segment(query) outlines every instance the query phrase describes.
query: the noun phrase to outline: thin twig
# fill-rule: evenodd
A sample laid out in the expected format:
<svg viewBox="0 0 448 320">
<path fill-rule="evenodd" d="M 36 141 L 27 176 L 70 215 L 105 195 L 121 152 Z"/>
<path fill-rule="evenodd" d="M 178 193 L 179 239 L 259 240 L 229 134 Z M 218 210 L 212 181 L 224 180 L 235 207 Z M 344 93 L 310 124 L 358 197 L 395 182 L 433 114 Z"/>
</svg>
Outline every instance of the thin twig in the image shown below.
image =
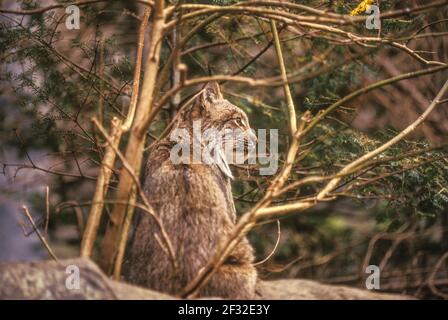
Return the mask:
<svg viewBox="0 0 448 320">
<path fill-rule="evenodd" d="M 46 238 L 48 234 L 48 230 L 50 215 L 50 211 L 49 194 L 49 186 L 46 186 L 45 191 L 46 189 L 46 198 L 45 196 L 46 202 L 45 201 L 46 207 L 45 205 L 46 211 L 45 223 L 44 234 Z"/>
<path fill-rule="evenodd" d="M 37 227 L 34 221 L 34 220 L 29 212 L 28 208 L 24 205 L 23 204 L 22 208 L 29 221 L 40 240 L 46 249 L 50 257 L 56 261 L 58 261 L 58 259 L 52 250 L 45 238 Z"/>
</svg>

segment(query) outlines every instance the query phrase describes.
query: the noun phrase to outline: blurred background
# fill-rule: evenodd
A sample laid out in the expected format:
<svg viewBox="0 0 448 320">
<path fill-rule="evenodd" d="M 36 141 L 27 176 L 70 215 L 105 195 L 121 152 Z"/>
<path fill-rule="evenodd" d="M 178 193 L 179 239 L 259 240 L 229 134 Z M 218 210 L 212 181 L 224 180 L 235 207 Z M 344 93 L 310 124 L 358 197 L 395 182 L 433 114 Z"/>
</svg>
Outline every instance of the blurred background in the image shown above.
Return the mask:
<svg viewBox="0 0 448 320">
<path fill-rule="evenodd" d="M 0 129 L 0 163 L 4 172 L 0 177 L 0 261 L 23 261 L 47 259 L 47 254 L 21 208 L 25 204 L 59 258 L 76 257 L 79 253 L 80 238 L 95 186 L 95 178 L 102 157 L 90 119 L 101 108 L 104 123 L 109 123 L 111 117 L 126 114 L 131 89 L 142 6 L 132 1 L 115 1 L 81 7 L 81 30 L 67 30 L 64 25 L 66 14 L 62 8 L 39 15 L 0 14 Z M 437 299 L 448 298 L 448 158 L 444 146 L 448 141 L 448 110 L 446 102 L 435 110 L 423 126 L 385 155 L 393 159 L 385 166 L 371 169 L 369 178 L 395 173 L 330 202 L 321 204 L 308 211 L 261 223 L 248 235 L 260 261 L 272 254 L 258 269 L 262 278 L 308 278 L 326 283 L 365 287 L 366 266 L 373 264 L 381 268 L 381 290 Z M 304 142 L 306 152 L 299 155 L 292 180 L 311 174 L 331 172 L 389 139 L 417 118 L 426 108 L 448 78 L 447 70 L 398 82 L 368 93 L 345 105 L 311 132 Z M 345 43 L 303 30 L 302 34 L 293 33 L 279 24 L 287 71 L 300 79 L 291 85 L 298 114 L 308 111 L 315 114 L 351 92 L 373 82 L 427 67 L 407 53 L 386 45 L 366 47 Z M 277 62 L 267 21 L 242 15 L 224 15 L 199 31 L 187 44 L 180 58 L 187 65 L 189 78 L 213 74 L 238 74 L 259 79 L 278 75 Z M 381 37 L 398 39 L 430 61 L 448 62 L 448 7 L 444 6 L 382 22 Z M 245 85 L 230 82 L 221 85 L 225 98 L 247 111 L 253 128 L 279 129 L 280 151 L 283 155 L 288 142 L 287 118 L 282 87 L 251 88 Z M 272 177 L 258 177 L 252 169 L 233 168 L 238 178 L 234 183 L 234 195 L 238 212 L 244 212 L 259 199 Z M 321 10 L 349 14 L 361 1 L 322 1 L 295 1 Z M 165 107 L 151 126 L 149 143 L 163 130 L 179 107 L 175 101 Z M 424 5 L 428 1 L 382 1 L 378 3 L 382 12 Z M 0 1 L 2 9 L 30 9 L 51 3 L 47 1 Z M 190 21 L 163 44 L 162 57 L 166 58 L 176 38 L 186 34 L 197 21 Z M 318 185 L 288 193 L 280 202 L 314 193 Z M 378 36 L 378 30 L 367 30 L 361 24 L 346 28 L 363 36 Z M 415 150 L 429 150 L 417 156 L 396 160 L 392 158 Z M 229 6 L 237 1 L 187 1 Z M 184 90 L 178 99 L 186 99 L 200 87 Z M 115 174 L 112 179 L 112 191 L 118 182 Z M 46 232 L 46 210 L 50 213 Z M 48 186 L 49 207 L 45 206 Z"/>
</svg>

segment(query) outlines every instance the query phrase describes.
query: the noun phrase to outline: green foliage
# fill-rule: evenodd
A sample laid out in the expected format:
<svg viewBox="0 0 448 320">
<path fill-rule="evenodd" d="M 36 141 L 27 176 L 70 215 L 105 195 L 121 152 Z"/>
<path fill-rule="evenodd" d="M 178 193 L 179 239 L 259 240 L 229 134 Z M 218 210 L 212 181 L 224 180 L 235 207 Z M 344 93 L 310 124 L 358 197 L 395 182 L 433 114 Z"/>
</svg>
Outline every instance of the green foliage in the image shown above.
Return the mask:
<svg viewBox="0 0 448 320">
<path fill-rule="evenodd" d="M 107 127 L 112 116 L 122 117 L 126 114 L 135 63 L 135 36 L 139 21 L 124 14 L 133 4 L 115 1 L 106 10 L 100 5 L 89 6 L 82 14 L 82 27 L 91 31 L 88 36 L 79 33 L 63 44 L 70 50 L 62 50 L 63 58 L 55 50 L 68 36 L 55 29 L 57 20 L 48 13 L 30 16 L 22 21 L 2 20 L 0 28 L 0 49 L 2 62 L 9 67 L 0 72 L 1 94 L 14 93 L 7 110 L 0 109 L 3 131 L 11 133 L 18 128 L 27 147 L 64 154 L 81 154 L 88 159 L 86 167 L 97 170 L 102 154 L 95 140 L 99 134 L 92 129 L 90 118 L 98 115 L 101 86 L 105 112 L 103 124 Z M 302 216 L 292 214 L 282 217 L 281 244 L 276 251 L 272 264 L 290 262 L 299 257 L 302 264 L 361 242 L 352 254 L 361 256 L 367 249 L 367 237 L 375 233 L 402 230 L 419 223 L 432 223 L 446 213 L 448 206 L 448 168 L 446 149 L 430 150 L 428 142 L 417 139 L 401 142 L 374 159 L 365 171 L 343 177 L 335 192 L 342 192 L 351 186 L 348 194 L 341 195 L 343 200 L 327 203 Z M 288 73 L 306 78 L 291 85 L 298 119 L 307 111 L 314 116 L 338 100 L 366 84 L 365 78 L 380 79 L 385 77 L 380 67 L 370 63 L 385 47 L 365 49 L 365 59 L 353 61 L 315 75 L 322 67 L 334 65 L 355 54 L 352 49 L 323 37 L 307 37 L 284 30 L 280 33 Z M 334 175 L 347 164 L 384 143 L 397 134 L 396 130 L 361 131 L 351 124 L 363 97 L 337 109 L 303 138 L 297 161 L 288 182 L 293 182 L 309 175 Z M 235 15 L 226 15 L 201 29 L 190 40 L 185 50 L 203 45 L 216 45 L 181 56 L 180 60 L 188 66 L 188 78 L 217 74 L 234 74 L 259 53 L 272 38 L 265 20 Z M 280 168 L 289 145 L 288 117 L 282 87 L 251 87 L 237 83 L 223 83 L 223 91 L 226 98 L 246 111 L 254 128 L 279 129 Z M 260 199 L 273 177 L 258 177 L 255 171 L 241 169 L 233 187 L 238 212 L 245 212 Z M 92 181 L 86 182 L 88 191 L 83 193 L 85 178 L 57 178 L 51 188 L 61 201 L 74 200 L 82 203 L 91 200 Z M 237 75 L 261 79 L 279 75 L 278 64 L 272 47 Z M 267 256 L 274 245 L 277 235 L 277 223 L 269 223 L 256 229 L 250 236 L 260 257 Z M 405 19 L 390 19 L 382 22 L 382 36 L 410 32 L 424 23 L 426 16 L 413 15 Z M 292 268 L 292 276 L 343 276 L 349 271 L 358 272 L 350 257 L 342 256 L 328 272 L 320 274 L 313 268 L 303 271 Z M 357 5 L 359 1 L 325 1 L 309 0 L 296 2 L 347 14 Z M 284 194 L 274 205 L 314 195 L 327 181 L 302 186 Z M 171 120 L 170 106 L 165 106 L 151 126 L 148 145 L 163 131 Z M 1 137 L 3 145 L 23 148 L 12 133 Z M 99 75 L 99 42 L 104 39 L 104 73 Z M 237 0 L 188 1 L 188 3 L 231 5 Z M 346 28 L 358 34 L 372 36 L 360 23 Z M 395 8 L 398 1 L 380 1 L 381 12 Z M 182 32 L 183 36 L 204 18 L 187 21 Z M 36 1 L 22 1 L 22 9 L 37 8 L 40 4 Z M 192 87 L 181 92 L 181 99 L 187 98 L 200 87 Z M 162 49 L 162 62 L 172 52 L 166 41 Z M 413 151 L 427 150 L 411 157 L 401 157 Z M 384 177 L 369 184 L 355 185 L 379 177 Z M 32 196 L 31 202 L 42 203 L 40 196 Z M 65 168 L 76 168 L 75 163 L 66 161 Z M 82 62 L 83 69 L 73 64 L 70 59 Z M 363 225 L 374 220 L 375 224 Z M 114 175 L 113 186 L 117 183 Z M 37 211 L 44 209 L 36 206 Z"/>
</svg>

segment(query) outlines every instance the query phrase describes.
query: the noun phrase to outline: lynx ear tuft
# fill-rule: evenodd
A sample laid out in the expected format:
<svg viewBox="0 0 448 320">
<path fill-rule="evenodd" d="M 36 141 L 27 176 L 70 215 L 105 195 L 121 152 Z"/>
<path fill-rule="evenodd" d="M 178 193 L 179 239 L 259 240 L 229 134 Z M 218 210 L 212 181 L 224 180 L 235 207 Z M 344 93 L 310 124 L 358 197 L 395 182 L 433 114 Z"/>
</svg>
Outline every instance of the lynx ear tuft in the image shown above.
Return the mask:
<svg viewBox="0 0 448 320">
<path fill-rule="evenodd" d="M 209 108 L 218 100 L 223 99 L 218 82 L 209 82 L 205 87 L 193 104 L 193 107 L 190 113 L 191 119 L 196 119 L 201 117 L 208 112 Z"/>
<path fill-rule="evenodd" d="M 221 93 L 220 88 L 218 83 L 213 81 L 208 83 L 207 84 L 204 89 L 204 91 L 201 95 L 202 102 L 205 104 L 211 104 L 215 102 L 217 100 L 223 99 L 223 97 Z"/>
</svg>

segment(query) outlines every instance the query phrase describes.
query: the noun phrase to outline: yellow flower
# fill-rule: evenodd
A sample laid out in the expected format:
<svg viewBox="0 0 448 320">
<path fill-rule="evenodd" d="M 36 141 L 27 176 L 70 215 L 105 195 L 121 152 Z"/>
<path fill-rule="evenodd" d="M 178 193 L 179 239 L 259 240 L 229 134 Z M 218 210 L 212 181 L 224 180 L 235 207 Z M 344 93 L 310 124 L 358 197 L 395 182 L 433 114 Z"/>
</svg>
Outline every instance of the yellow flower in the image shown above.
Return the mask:
<svg viewBox="0 0 448 320">
<path fill-rule="evenodd" d="M 373 0 L 363 0 L 355 9 L 351 11 L 350 15 L 358 15 L 366 11 L 368 6 L 372 4 L 373 2 Z"/>
</svg>

